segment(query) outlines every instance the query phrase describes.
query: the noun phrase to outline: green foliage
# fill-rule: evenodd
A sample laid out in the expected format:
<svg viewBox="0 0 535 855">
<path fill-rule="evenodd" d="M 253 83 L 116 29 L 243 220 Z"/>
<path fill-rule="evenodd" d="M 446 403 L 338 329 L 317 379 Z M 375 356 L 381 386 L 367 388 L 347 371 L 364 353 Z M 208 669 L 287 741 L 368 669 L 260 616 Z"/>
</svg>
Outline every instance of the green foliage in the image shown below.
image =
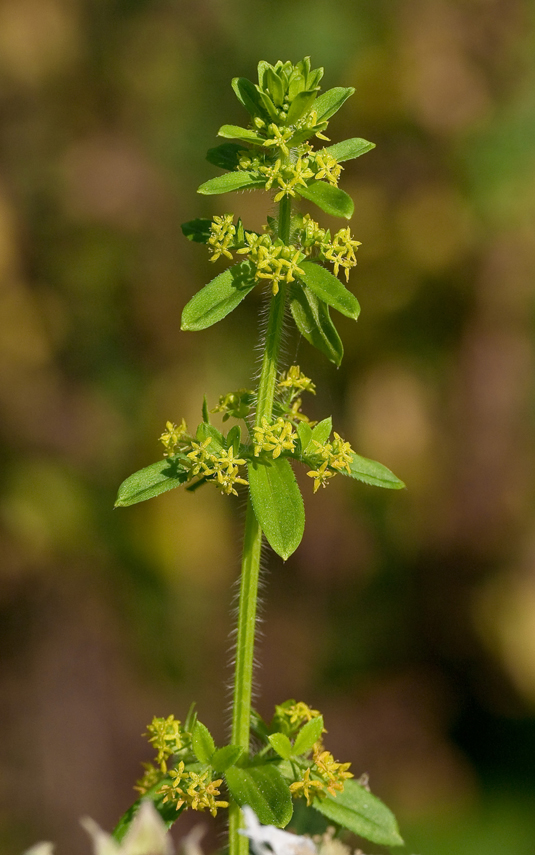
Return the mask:
<svg viewBox="0 0 535 855">
<path fill-rule="evenodd" d="M 275 766 L 265 764 L 260 766 L 251 766 L 247 768 L 231 767 L 225 772 L 225 777 L 230 794 L 239 806 L 248 805 L 252 807 L 261 822 L 282 828 L 286 826 L 290 820 L 293 812 L 292 800 L 289 789 L 282 775 Z"/>
<path fill-rule="evenodd" d="M 351 780 L 346 782 L 343 791 L 334 797 L 328 795 L 325 799 L 316 801 L 313 806 L 330 820 L 360 836 L 370 841 L 388 846 L 402 846 L 403 842 L 394 815 L 381 801 L 356 781 Z"/>
<path fill-rule="evenodd" d="M 248 471 L 251 499 L 256 517 L 268 541 L 275 552 L 285 560 L 297 549 L 304 533 L 305 516 L 303 500 L 293 472 L 289 463 L 285 458 L 280 457 L 269 461 L 251 461 L 248 467 Z"/>
<path fill-rule="evenodd" d="M 319 264 L 303 261 L 300 265 L 304 273 L 300 275 L 302 280 L 315 295 L 325 303 L 350 318 L 356 320 L 360 313 L 359 303 L 352 293 L 342 284 L 340 280 Z"/>
<path fill-rule="evenodd" d="M 338 187 L 319 181 L 304 187 L 299 187 L 298 190 L 299 195 L 312 202 L 329 215 L 346 219 L 350 219 L 354 212 L 354 204 L 350 196 Z"/>
<path fill-rule="evenodd" d="M 181 322 L 181 329 L 185 331 L 197 331 L 207 328 L 221 320 L 237 307 L 254 286 L 253 272 L 249 263 L 245 261 L 225 271 L 217 276 L 192 298 L 183 310 Z"/>
<path fill-rule="evenodd" d="M 119 488 L 115 507 L 125 507 L 143 501 L 180 486 L 188 480 L 188 469 L 184 467 L 182 459 L 177 458 L 159 460 L 133 474 L 123 481 Z"/>
</svg>

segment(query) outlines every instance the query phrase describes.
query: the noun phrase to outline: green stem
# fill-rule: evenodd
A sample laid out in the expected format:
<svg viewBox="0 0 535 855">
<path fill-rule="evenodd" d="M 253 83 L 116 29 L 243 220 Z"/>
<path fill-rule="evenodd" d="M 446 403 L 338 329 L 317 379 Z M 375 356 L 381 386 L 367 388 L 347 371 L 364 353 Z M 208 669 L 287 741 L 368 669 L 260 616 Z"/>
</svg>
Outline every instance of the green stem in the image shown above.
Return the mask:
<svg viewBox="0 0 535 855">
<path fill-rule="evenodd" d="M 241 570 L 241 577 L 236 647 L 232 727 L 232 743 L 242 748 L 246 755 L 249 751 L 254 649 L 259 574 L 262 539 L 262 531 L 257 521 L 249 498 L 247 508 Z M 264 417 L 271 421 L 285 308 L 286 286 L 283 285 L 271 301 L 262 365 L 257 395 L 256 424 L 259 425 Z M 232 800 L 229 809 L 229 845 L 230 855 L 248 855 L 249 841 L 237 831 L 242 825 L 241 810 Z M 279 206 L 279 237 L 287 244 L 290 236 L 291 198 L 284 197 Z"/>
</svg>

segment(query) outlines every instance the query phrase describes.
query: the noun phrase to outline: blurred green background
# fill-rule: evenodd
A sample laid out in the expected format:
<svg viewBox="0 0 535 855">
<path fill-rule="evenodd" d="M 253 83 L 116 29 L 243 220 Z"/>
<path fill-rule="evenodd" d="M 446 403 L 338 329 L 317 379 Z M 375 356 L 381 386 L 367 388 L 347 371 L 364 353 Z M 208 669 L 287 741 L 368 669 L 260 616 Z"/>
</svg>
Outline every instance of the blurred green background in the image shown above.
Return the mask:
<svg viewBox="0 0 535 855">
<path fill-rule="evenodd" d="M 258 708 L 268 718 L 275 703 L 294 696 L 324 711 L 334 756 L 369 774 L 373 790 L 397 811 L 410 853 L 425 855 L 533 855 L 535 834 L 535 523 L 534 458 L 535 254 L 535 6 L 528 0 L 184 0 L 0 0 L 0 385 L 2 477 L 0 483 L 0 854 L 18 853 L 37 839 L 57 840 L 59 855 L 89 851 L 77 818 L 87 813 L 109 829 L 132 800 L 132 785 L 150 752 L 140 735 L 153 714 L 183 718 L 192 699 L 220 742 L 228 722 L 229 649 L 244 504 L 207 488 L 189 496 L 177 490 L 144 505 L 112 512 L 116 488 L 127 475 L 161 456 L 157 439 L 167 419 L 197 424 L 203 393 L 214 407 L 220 394 L 251 383 L 262 298 L 253 294 L 229 319 L 202 334 L 179 333 L 179 313 L 190 296 L 215 274 L 204 249 L 182 238 L 180 222 L 232 210 L 252 229 L 266 220 L 266 193 L 200 198 L 195 188 L 218 171 L 203 160 L 220 124 L 246 121 L 229 85 L 233 75 L 254 78 L 257 60 L 297 60 L 308 54 L 326 69 L 324 86 L 355 86 L 356 92 L 328 128 L 333 141 L 358 135 L 378 143 L 375 151 L 346 165 L 341 184 L 356 200 L 351 229 L 362 244 L 350 285 L 363 305 L 359 324 L 337 317 L 347 354 L 338 372 L 292 333 L 286 352 L 319 385 L 310 415 L 333 415 L 336 427 L 361 454 L 383 461 L 407 482 L 407 492 L 390 494 L 338 478 L 313 498 L 310 483 L 304 484 L 308 521 L 303 545 L 285 565 L 266 551 L 263 636 L 259 647 Z M 179 837 L 199 816 L 179 822 Z"/>
</svg>

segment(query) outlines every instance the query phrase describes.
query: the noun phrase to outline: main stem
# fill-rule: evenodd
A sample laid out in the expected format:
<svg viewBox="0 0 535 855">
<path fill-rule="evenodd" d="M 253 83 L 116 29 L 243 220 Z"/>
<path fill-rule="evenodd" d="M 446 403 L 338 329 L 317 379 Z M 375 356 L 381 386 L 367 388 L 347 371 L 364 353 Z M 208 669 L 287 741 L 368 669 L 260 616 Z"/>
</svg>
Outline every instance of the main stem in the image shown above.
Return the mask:
<svg viewBox="0 0 535 855">
<path fill-rule="evenodd" d="M 249 498 L 247 507 L 242 561 L 236 648 L 232 727 L 232 743 L 242 748 L 245 753 L 249 753 L 251 704 L 253 676 L 254 647 L 260 561 L 262 541 L 262 531 L 257 521 Z M 271 300 L 265 344 L 257 396 L 255 424 L 260 425 L 263 417 L 271 421 L 285 308 L 286 286 L 282 284 L 279 291 Z M 242 825 L 241 811 L 233 800 L 229 809 L 229 845 L 230 855 L 248 855 L 248 839 L 237 832 Z M 284 197 L 279 206 L 279 217 L 278 234 L 285 244 L 289 244 L 291 211 L 291 197 Z"/>
</svg>

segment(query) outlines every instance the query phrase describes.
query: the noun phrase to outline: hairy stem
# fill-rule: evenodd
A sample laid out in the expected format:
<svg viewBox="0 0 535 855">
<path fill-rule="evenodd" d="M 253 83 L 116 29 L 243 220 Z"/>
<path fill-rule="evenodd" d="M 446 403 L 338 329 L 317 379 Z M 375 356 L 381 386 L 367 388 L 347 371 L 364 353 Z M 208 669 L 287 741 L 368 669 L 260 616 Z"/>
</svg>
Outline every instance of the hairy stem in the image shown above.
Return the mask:
<svg viewBox="0 0 535 855">
<path fill-rule="evenodd" d="M 257 521 L 249 498 L 247 508 L 241 570 L 241 577 L 237 631 L 232 723 L 232 743 L 242 748 L 246 754 L 249 750 L 251 706 L 255 633 L 261 548 L 262 542 L 262 531 Z M 286 299 L 286 286 L 282 285 L 279 291 L 271 300 L 267 331 L 257 396 L 256 423 L 258 426 L 264 417 L 271 421 Z M 229 843 L 230 855 L 247 855 L 249 842 L 238 830 L 242 825 L 241 811 L 235 802 L 231 802 L 229 810 Z M 291 198 L 284 197 L 279 206 L 279 236 L 285 243 L 289 243 L 291 208 Z"/>
</svg>

